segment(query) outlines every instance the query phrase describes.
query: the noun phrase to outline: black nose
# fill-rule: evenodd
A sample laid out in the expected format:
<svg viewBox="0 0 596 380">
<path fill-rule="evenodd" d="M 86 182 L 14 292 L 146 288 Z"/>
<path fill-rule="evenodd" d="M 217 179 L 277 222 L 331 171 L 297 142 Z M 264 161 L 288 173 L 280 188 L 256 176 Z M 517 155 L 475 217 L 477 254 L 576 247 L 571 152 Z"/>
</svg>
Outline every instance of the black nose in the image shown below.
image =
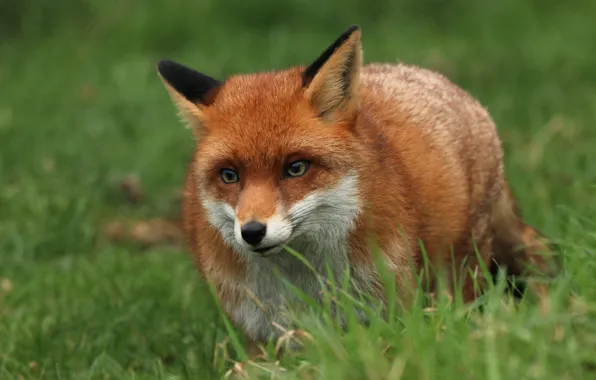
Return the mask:
<svg viewBox="0 0 596 380">
<path fill-rule="evenodd" d="M 255 245 L 259 244 L 262 240 L 266 233 L 266 225 L 258 222 L 250 221 L 252 222 L 248 222 L 241 227 L 241 233 L 242 237 L 248 244 Z"/>
</svg>

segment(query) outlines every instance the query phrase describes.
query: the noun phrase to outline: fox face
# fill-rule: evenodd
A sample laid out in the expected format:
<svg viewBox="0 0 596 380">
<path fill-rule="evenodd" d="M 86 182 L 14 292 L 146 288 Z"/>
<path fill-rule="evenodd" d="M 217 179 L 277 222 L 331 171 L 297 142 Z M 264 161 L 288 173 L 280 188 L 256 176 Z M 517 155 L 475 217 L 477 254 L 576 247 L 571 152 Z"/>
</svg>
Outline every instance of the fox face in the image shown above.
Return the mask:
<svg viewBox="0 0 596 380">
<path fill-rule="evenodd" d="M 283 71 L 233 76 L 222 82 L 172 61 L 160 61 L 157 69 L 183 117 L 193 131 L 197 143 L 194 169 L 199 200 L 211 225 L 218 230 L 224 241 L 238 253 L 248 258 L 271 256 L 281 251 L 284 245 L 310 249 L 344 240 L 362 208 L 359 192 L 361 168 L 359 154 L 366 154 L 353 129 L 358 113 L 358 89 L 361 58 L 359 29 L 355 26 L 342 35 L 314 62 L 306 68 L 298 67 Z"/>
<path fill-rule="evenodd" d="M 238 251 L 250 254 L 270 255 L 281 250 L 283 244 L 287 244 L 299 236 L 318 236 L 321 224 L 335 226 L 334 230 L 345 230 L 354 218 L 358 208 L 358 182 L 353 163 L 354 159 L 351 154 L 329 155 L 328 144 L 341 144 L 345 133 L 343 126 L 333 126 L 327 129 L 325 139 L 316 130 L 326 127 L 315 119 L 301 116 L 301 112 L 296 112 L 290 118 L 274 113 L 250 115 L 238 115 L 237 123 L 227 120 L 216 126 L 211 124 L 218 131 L 205 137 L 198 148 L 196 171 L 201 202 L 212 225 L 217 227 L 226 241 Z M 273 104 L 272 110 L 281 108 L 281 104 Z M 271 99 L 269 103 L 280 103 L 275 99 Z"/>
</svg>

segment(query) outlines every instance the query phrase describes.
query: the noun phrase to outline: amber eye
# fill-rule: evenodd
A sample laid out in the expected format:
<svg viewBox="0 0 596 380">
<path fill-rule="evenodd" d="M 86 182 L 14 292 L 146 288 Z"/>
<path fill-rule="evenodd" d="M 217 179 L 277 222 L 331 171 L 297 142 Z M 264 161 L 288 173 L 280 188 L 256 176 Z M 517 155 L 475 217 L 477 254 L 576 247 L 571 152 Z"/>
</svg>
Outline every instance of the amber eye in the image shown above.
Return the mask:
<svg viewBox="0 0 596 380">
<path fill-rule="evenodd" d="M 238 182 L 239 178 L 239 176 L 236 171 L 235 171 L 231 169 L 222 169 L 220 173 L 220 175 L 224 183 L 230 184 L 233 183 Z"/>
<path fill-rule="evenodd" d="M 298 177 L 304 175 L 308 170 L 310 166 L 310 162 L 305 160 L 298 160 L 293 162 L 292 162 L 286 166 L 284 174 L 285 177 Z"/>
</svg>

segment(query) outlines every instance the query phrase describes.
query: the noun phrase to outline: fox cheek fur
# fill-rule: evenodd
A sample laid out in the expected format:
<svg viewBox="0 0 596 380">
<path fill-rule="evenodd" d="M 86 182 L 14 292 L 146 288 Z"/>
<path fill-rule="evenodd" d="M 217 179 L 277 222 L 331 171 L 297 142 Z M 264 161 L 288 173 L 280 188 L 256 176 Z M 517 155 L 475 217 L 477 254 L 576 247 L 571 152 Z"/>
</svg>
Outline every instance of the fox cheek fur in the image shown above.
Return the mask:
<svg viewBox="0 0 596 380">
<path fill-rule="evenodd" d="M 264 247 L 270 247 L 274 246 L 279 248 L 268 253 L 273 254 L 282 250 L 281 245 L 303 239 L 305 245 L 311 240 L 316 246 L 327 240 L 345 240 L 349 231 L 353 226 L 354 221 L 361 211 L 361 203 L 358 191 L 358 181 L 356 173 L 345 177 L 337 185 L 325 190 L 321 190 L 311 193 L 288 208 L 278 205 L 270 218 L 262 218 L 267 230 L 260 245 Z M 202 204 L 207 213 L 209 223 L 217 229 L 226 243 L 238 253 L 244 256 L 247 261 L 256 256 L 252 246 L 243 239 L 242 232 L 242 226 L 246 220 L 238 217 L 236 210 L 229 204 L 204 194 L 202 198 Z"/>
<path fill-rule="evenodd" d="M 307 67 L 235 76 L 220 81 L 175 62 L 164 60 L 158 63 L 158 73 L 197 143 L 187 175 L 181 215 L 189 247 L 201 274 L 214 285 L 225 313 L 243 330 L 250 342 L 260 342 L 280 334 L 272 322 L 288 325 L 287 308 L 296 298 L 278 277 L 279 272 L 310 297 L 320 298 L 319 278 L 280 247 L 288 245 L 303 255 L 318 272 L 325 275 L 329 267 L 335 279 L 342 278 L 349 267 L 352 283 L 361 290 L 370 291 L 384 301 L 370 243 L 374 239 L 400 290 L 414 284 L 412 270 L 422 270 L 421 242 L 431 263 L 431 278 L 437 269 L 464 266 L 456 279 L 461 280 L 464 302 L 476 299 L 475 282 L 486 285 L 479 263 L 492 269 L 502 266 L 515 277 L 526 273 L 526 263 L 531 263 L 547 275 L 555 272 L 543 254 L 549 252 L 547 241 L 536 229 L 525 223 L 504 175 L 501 145 L 492 117 L 474 98 L 438 73 L 406 64 L 362 64 L 359 27 L 351 26 Z M 531 288 L 546 308 L 547 285 L 531 283 Z M 311 162 L 306 166 L 291 166 L 302 161 Z M 457 284 L 451 281 L 449 290 L 454 291 Z M 437 284 L 431 280 L 429 286 L 432 291 Z M 474 280 L 467 273 L 477 273 Z"/>
</svg>

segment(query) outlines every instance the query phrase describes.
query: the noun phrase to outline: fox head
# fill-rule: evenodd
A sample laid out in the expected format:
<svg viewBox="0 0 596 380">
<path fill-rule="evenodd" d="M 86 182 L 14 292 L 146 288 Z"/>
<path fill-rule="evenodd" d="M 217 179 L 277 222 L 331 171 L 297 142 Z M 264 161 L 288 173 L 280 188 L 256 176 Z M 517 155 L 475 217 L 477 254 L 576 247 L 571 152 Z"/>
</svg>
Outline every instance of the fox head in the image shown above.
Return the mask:
<svg viewBox="0 0 596 380">
<path fill-rule="evenodd" d="M 336 40 L 310 65 L 272 72 L 236 75 L 221 81 L 169 60 L 158 62 L 158 72 L 184 120 L 192 130 L 196 143 L 194 173 L 200 201 L 211 224 L 218 229 L 225 242 L 238 252 L 251 256 L 267 256 L 280 251 L 283 245 L 301 241 L 314 248 L 318 244 L 335 244 L 346 237 L 361 209 L 360 193 L 363 149 L 354 128 L 359 116 L 359 83 L 362 60 L 359 26 L 352 26 Z"/>
</svg>

